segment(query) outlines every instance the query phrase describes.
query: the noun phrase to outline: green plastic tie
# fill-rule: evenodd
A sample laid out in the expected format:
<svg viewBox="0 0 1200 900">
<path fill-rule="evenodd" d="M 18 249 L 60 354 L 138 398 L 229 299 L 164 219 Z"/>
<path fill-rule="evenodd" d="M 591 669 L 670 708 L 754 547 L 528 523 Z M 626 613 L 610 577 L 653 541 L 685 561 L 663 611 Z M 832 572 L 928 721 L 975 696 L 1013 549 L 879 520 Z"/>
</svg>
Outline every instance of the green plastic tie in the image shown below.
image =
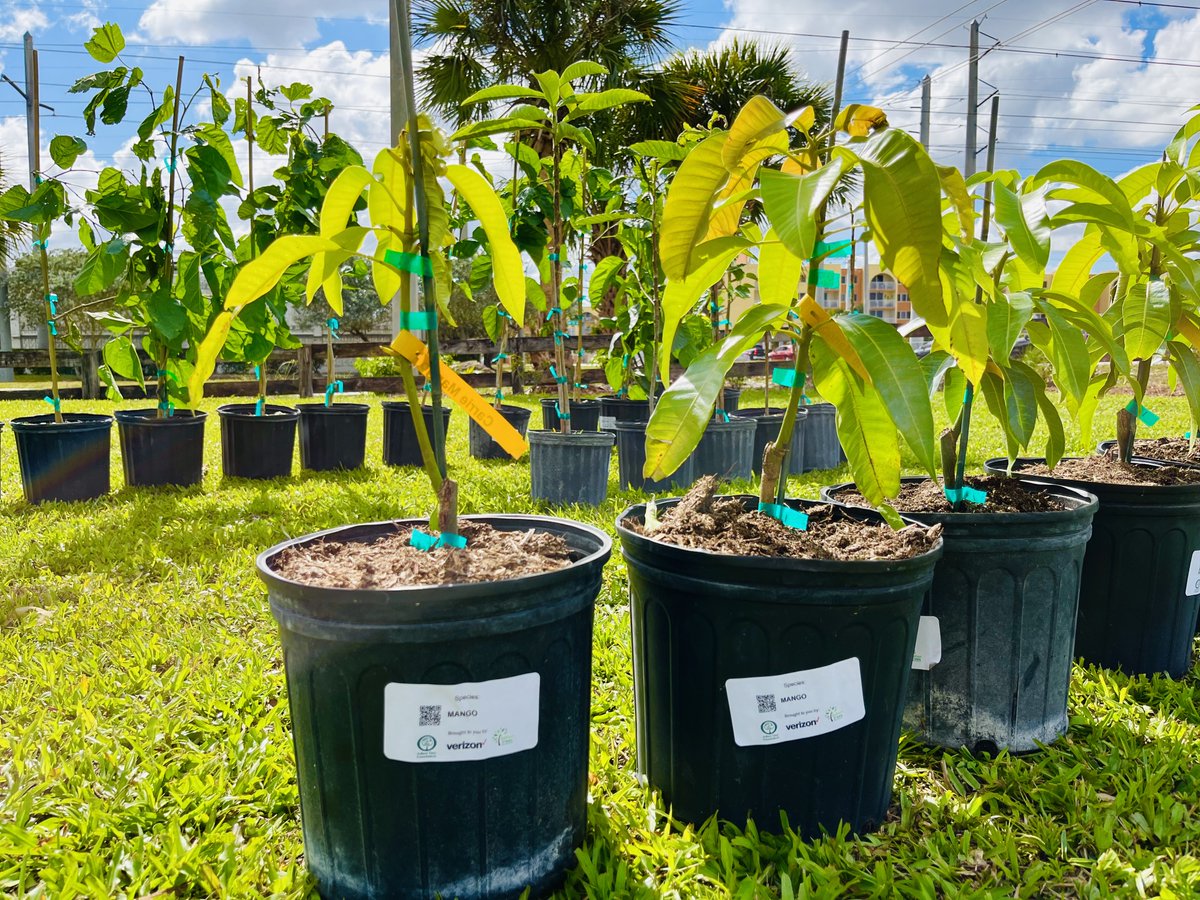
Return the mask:
<svg viewBox="0 0 1200 900">
<path fill-rule="evenodd" d="M 795 369 L 777 368 L 772 369 L 772 382 L 783 387 L 793 387 L 795 384 Z"/>
<path fill-rule="evenodd" d="M 57 316 L 58 312 L 57 307 L 58 298 L 56 294 L 50 293 L 46 298 L 52 315 Z"/>
<path fill-rule="evenodd" d="M 411 331 L 416 330 L 434 330 L 437 326 L 437 311 L 400 311 L 400 324 L 402 329 Z"/>
<path fill-rule="evenodd" d="M 398 269 L 423 277 L 433 277 L 433 270 L 432 263 L 429 257 L 422 254 L 387 250 L 384 255 L 384 261 Z"/>
<path fill-rule="evenodd" d="M 339 334 L 338 333 L 340 326 L 339 320 L 335 316 L 328 319 L 326 324 L 335 340 L 339 338 Z"/>
<path fill-rule="evenodd" d="M 721 417 L 724 423 L 730 422 L 730 417 L 727 411 L 719 408 L 715 410 L 717 415 Z"/>
<path fill-rule="evenodd" d="M 499 352 L 491 361 L 493 364 L 502 360 L 509 358 L 509 354 L 503 352 Z"/>
<path fill-rule="evenodd" d="M 265 402 L 265 398 L 259 397 L 256 401 L 256 409 L 255 414 L 258 418 L 264 416 Z"/>
<path fill-rule="evenodd" d="M 554 407 L 557 415 L 559 419 L 566 420 L 570 420 L 571 417 L 569 413 L 565 413 L 561 410 L 557 401 L 555 401 Z"/>
<path fill-rule="evenodd" d="M 338 394 L 343 393 L 344 388 L 343 383 L 340 379 L 327 386 L 325 394 L 325 406 L 331 406 L 333 397 L 336 392 Z"/>
<path fill-rule="evenodd" d="M 43 401 L 49 404 L 54 408 L 55 412 L 61 412 L 61 400 L 57 398 L 48 395 L 43 397 Z"/>
<path fill-rule="evenodd" d="M 467 540 L 464 536 L 447 532 L 440 532 L 437 538 L 419 529 L 414 529 L 410 537 L 410 545 L 420 550 L 427 552 L 434 549 L 462 549 L 467 547 Z"/>
<path fill-rule="evenodd" d="M 803 531 L 807 530 L 808 518 L 806 514 L 790 508 L 782 504 L 774 504 L 761 502 L 757 505 L 759 511 L 780 522 L 787 527 Z"/>
<path fill-rule="evenodd" d="M 1137 415 L 1139 421 L 1148 427 L 1153 427 L 1159 422 L 1160 417 L 1147 408 L 1143 406 L 1139 409 L 1136 401 L 1131 401 L 1125 408 L 1128 413 Z"/>
<path fill-rule="evenodd" d="M 550 373 L 555 381 L 560 384 L 566 383 L 568 379 L 564 376 L 559 375 L 554 365 L 550 364 Z"/>
</svg>

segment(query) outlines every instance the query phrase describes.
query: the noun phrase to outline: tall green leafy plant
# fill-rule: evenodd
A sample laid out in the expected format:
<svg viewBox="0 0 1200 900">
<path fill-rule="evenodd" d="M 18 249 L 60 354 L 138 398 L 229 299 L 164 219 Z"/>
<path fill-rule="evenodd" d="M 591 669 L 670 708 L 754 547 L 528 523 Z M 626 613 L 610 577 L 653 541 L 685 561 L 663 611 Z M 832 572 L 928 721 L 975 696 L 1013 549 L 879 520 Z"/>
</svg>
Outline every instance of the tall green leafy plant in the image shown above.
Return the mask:
<svg viewBox="0 0 1200 900">
<path fill-rule="evenodd" d="M 567 358 L 568 320 L 567 310 L 583 297 L 577 286 L 571 298 L 564 294 L 563 266 L 569 239 L 570 216 L 564 212 L 564 196 L 571 200 L 573 184 L 563 177 L 563 159 L 568 147 L 583 148 L 595 154 L 595 141 L 583 124 L 593 115 L 650 98 L 637 91 L 615 88 L 592 93 L 575 91 L 574 83 L 606 75 L 608 70 L 597 62 L 581 61 L 572 64 L 561 72 L 549 71 L 536 74 L 532 80 L 536 87 L 515 84 L 497 85 L 477 92 L 466 99 L 464 105 L 505 101 L 525 101 L 512 108 L 504 116 L 466 125 L 455 133 L 453 140 L 465 140 L 500 133 L 520 132 L 548 152 L 549 164 L 543 167 L 551 202 L 549 221 L 546 264 L 542 268 L 552 302 L 548 314 L 552 324 L 560 427 L 565 434 L 570 432 L 570 394 Z"/>
<path fill-rule="evenodd" d="M 690 151 L 666 195 L 659 255 L 668 281 L 664 301 L 663 346 L 670 347 L 682 316 L 723 276 L 736 256 L 757 249 L 761 302 L 743 313 L 726 336 L 698 356 L 660 400 L 648 425 L 646 476 L 661 479 L 674 471 L 695 448 L 711 417 L 729 369 L 740 355 L 771 332 L 795 341 L 797 349 L 786 414 L 778 439 L 766 449 L 760 500 L 775 504 L 783 493 L 782 471 L 806 377 L 810 370 L 819 392 L 837 407 L 837 428 L 855 480 L 864 495 L 899 522 L 885 502 L 899 491 L 900 440 L 904 439 L 926 472 L 936 474 L 932 413 L 924 375 L 913 351 L 892 326 L 866 315 L 829 315 L 813 298 L 821 259 L 830 251 L 822 242 L 833 223 L 827 207 L 829 196 L 855 172 L 861 173 L 864 208 L 883 263 L 907 284 L 917 313 L 941 327 L 948 326 L 950 316 L 939 273 L 943 234 L 937 168 L 910 135 L 890 127 L 881 111 L 852 105 L 838 116 L 835 125 L 851 139 L 836 147 L 834 130 L 818 128 L 811 107 L 787 114 L 759 95 L 744 106 L 728 130 L 713 132 Z M 766 234 L 743 226 L 743 212 L 749 200 L 761 198 L 771 225 Z M 789 128 L 805 132 L 799 149 L 789 138 Z"/>
</svg>

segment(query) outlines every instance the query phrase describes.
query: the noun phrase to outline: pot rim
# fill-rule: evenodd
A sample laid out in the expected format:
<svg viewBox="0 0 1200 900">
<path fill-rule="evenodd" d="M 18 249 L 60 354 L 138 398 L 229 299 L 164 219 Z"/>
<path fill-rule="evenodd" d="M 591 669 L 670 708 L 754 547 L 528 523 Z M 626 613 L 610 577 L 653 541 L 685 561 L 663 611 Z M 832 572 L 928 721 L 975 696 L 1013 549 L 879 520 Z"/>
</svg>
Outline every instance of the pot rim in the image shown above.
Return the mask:
<svg viewBox="0 0 1200 900">
<path fill-rule="evenodd" d="M 1063 499 L 1074 499 L 1079 504 L 1068 509 L 1013 512 L 1002 511 L 980 512 L 906 511 L 901 516 L 913 518 L 920 517 L 928 519 L 930 524 L 951 522 L 965 524 L 1000 524 L 1017 525 L 1049 522 L 1058 519 L 1068 520 L 1074 518 L 1093 515 L 1099 507 L 1099 500 L 1094 494 L 1074 485 L 1043 480 L 1037 476 L 1025 476 L 1017 479 L 1022 488 L 1037 488 L 1041 492 L 1065 492 Z M 849 488 L 857 490 L 857 485 L 852 482 L 844 482 L 839 484 L 822 487 L 822 496 Z M 929 476 L 904 476 L 900 482 L 912 484 L 930 481 Z M 830 502 L 840 502 L 835 497 L 829 496 Z"/>
<path fill-rule="evenodd" d="M 256 403 L 238 403 L 234 404 L 225 404 L 216 409 L 220 418 L 267 419 L 278 422 L 298 418 L 300 412 L 294 407 L 268 403 L 264 404 L 264 412 L 274 411 L 277 415 L 269 416 L 256 416 Z"/>
<path fill-rule="evenodd" d="M 1022 477 L 1032 478 L 1076 488 L 1100 496 L 1092 489 L 1097 488 L 1115 497 L 1135 498 L 1146 495 L 1178 494 L 1194 494 L 1200 497 L 1200 483 L 1132 485 L 1100 481 L 1087 481 L 1051 475 L 1027 475 Z M 1012 477 L 1019 477 L 1021 470 L 1019 466 L 1044 463 L 1045 457 L 1019 457 L 1014 461 Z M 1171 462 L 1135 458 L 1131 464 L 1151 468 L 1171 467 Z M 1000 457 L 985 461 L 985 468 L 995 465 L 997 474 L 1003 475 L 1002 469 L 1007 469 L 1008 458 Z M 1063 457 L 1062 461 L 1081 459 L 1086 457 Z"/>
</svg>

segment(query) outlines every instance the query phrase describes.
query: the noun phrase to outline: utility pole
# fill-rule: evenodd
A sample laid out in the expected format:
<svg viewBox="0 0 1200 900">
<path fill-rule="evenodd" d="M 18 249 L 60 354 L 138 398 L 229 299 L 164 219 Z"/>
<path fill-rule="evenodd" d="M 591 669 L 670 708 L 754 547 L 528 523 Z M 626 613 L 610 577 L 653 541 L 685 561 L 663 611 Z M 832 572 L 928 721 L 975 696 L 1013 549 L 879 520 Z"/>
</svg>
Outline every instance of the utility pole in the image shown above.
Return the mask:
<svg viewBox="0 0 1200 900">
<path fill-rule="evenodd" d="M 931 77 L 927 74 L 922 78 L 921 87 L 920 141 L 925 150 L 928 151 L 930 143 L 931 86 Z"/>
<path fill-rule="evenodd" d="M 999 93 L 995 92 L 991 98 L 987 152 L 986 172 L 994 172 L 996 143 L 997 139 L 998 121 Z M 985 242 L 988 238 L 990 225 L 993 182 L 989 181 L 985 184 L 984 205 L 981 238 Z"/>
<path fill-rule="evenodd" d="M 27 31 L 24 35 L 24 56 L 28 160 L 30 191 L 35 191 L 40 179 L 40 120 L 38 64 L 37 53 L 34 47 L 32 34 Z M 37 326 L 35 344 L 37 348 L 49 347 L 49 333 L 46 321 L 40 321 Z M 48 251 L 43 247 L 41 251 L 44 256 Z"/>
<path fill-rule="evenodd" d="M 964 176 L 968 178 L 976 172 L 978 94 L 979 30 L 979 20 L 973 20 L 970 31 L 970 50 L 967 93 L 967 110 Z"/>
<path fill-rule="evenodd" d="M 401 63 L 400 36 L 397 7 L 397 3 L 389 1 L 389 60 L 390 112 L 389 142 L 392 147 L 398 146 L 401 134 L 408 118 L 408 114 L 403 89 L 403 72 Z M 412 279 L 413 289 L 413 296 L 408 298 L 402 297 L 399 293 L 391 299 L 391 334 L 394 339 L 400 332 L 400 314 L 403 307 L 415 308 L 415 289 L 416 279 Z"/>
</svg>

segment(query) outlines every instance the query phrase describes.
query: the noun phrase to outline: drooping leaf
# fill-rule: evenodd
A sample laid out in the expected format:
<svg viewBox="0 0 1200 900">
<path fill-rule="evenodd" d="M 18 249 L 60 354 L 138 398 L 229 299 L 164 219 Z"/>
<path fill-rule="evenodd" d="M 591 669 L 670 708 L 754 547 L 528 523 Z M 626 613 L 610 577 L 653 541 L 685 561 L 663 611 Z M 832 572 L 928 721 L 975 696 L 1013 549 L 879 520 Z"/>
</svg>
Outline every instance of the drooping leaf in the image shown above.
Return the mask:
<svg viewBox="0 0 1200 900">
<path fill-rule="evenodd" d="M 124 379 L 136 381 L 140 386 L 144 387 L 144 380 L 140 358 L 129 336 L 122 335 L 112 339 L 105 344 L 102 352 L 105 363 L 112 372 Z"/>
<path fill-rule="evenodd" d="M 1033 313 L 1033 300 L 1027 292 L 1015 292 L 999 298 L 988 306 L 987 321 L 987 329 L 988 341 L 992 356 L 997 359 L 1007 359 Z"/>
<path fill-rule="evenodd" d="M 51 140 L 49 149 L 51 157 L 55 164 L 63 169 L 70 169 L 78 157 L 87 150 L 87 145 L 82 139 L 72 136 L 58 135 Z"/>
<path fill-rule="evenodd" d="M 957 216 L 960 235 L 964 243 L 970 244 L 974 237 L 974 225 L 976 218 L 973 201 L 961 172 L 955 166 L 940 166 L 936 168 L 943 193 L 949 198 Z"/>
<path fill-rule="evenodd" d="M 118 25 L 112 22 L 107 22 L 93 30 L 92 38 L 84 44 L 84 47 L 93 58 L 102 63 L 107 64 L 113 61 L 125 47 L 126 43 L 121 30 Z"/>
<path fill-rule="evenodd" d="M 786 114 L 763 95 L 754 95 L 740 109 L 729 130 L 729 135 L 722 152 L 722 161 L 726 169 L 733 171 L 739 164 L 746 149 L 759 140 L 782 129 L 786 122 Z"/>
<path fill-rule="evenodd" d="M 570 64 L 562 72 L 561 79 L 564 84 L 570 84 L 582 78 L 602 76 L 608 74 L 609 69 L 599 63 L 588 60 L 581 60 Z"/>
<path fill-rule="evenodd" d="M 648 101 L 652 98 L 640 91 L 629 89 L 615 88 L 593 93 L 578 94 L 578 102 L 573 111 L 571 117 L 581 116 L 611 109 L 632 103 Z"/>
<path fill-rule="evenodd" d="M 948 325 L 949 317 L 942 291 L 938 265 L 942 244 L 942 229 L 938 172 L 919 142 L 906 133 L 890 128 L 874 133 L 864 141 L 850 146 L 863 170 L 864 213 L 885 268 L 907 287 L 914 312 L 931 325 Z"/>
<path fill-rule="evenodd" d="M 469 206 L 487 235 L 493 273 L 493 282 L 498 298 L 520 328 L 523 324 L 525 304 L 524 273 L 519 251 L 511 238 L 507 216 L 500 201 L 491 185 L 476 171 L 466 166 L 452 165 L 446 167 L 446 177 Z"/>
<path fill-rule="evenodd" d="M 1010 371 L 1017 372 L 1017 377 L 1022 378 L 1033 388 L 1037 405 L 1046 424 L 1047 438 L 1044 455 L 1049 468 L 1053 469 L 1062 458 L 1065 452 L 1065 431 L 1057 408 L 1046 392 L 1045 383 L 1036 370 L 1019 360 L 1014 360 L 1009 363 Z"/>
<path fill-rule="evenodd" d="M 772 325 L 786 316 L 787 307 L 762 304 L 752 307 L 744 313 L 728 335 L 702 353 L 676 382 L 672 384 L 657 402 L 646 431 L 646 461 L 643 472 L 645 477 L 660 479 L 668 477 L 684 462 L 696 447 L 711 417 L 728 372 L 738 357 L 755 344 Z"/>
<path fill-rule="evenodd" d="M 1050 303 L 1040 303 L 1039 308 L 1051 332 L 1051 357 L 1055 382 L 1061 391 L 1077 403 L 1082 400 L 1091 377 L 1091 363 L 1083 333 Z"/>
<path fill-rule="evenodd" d="M 129 246 L 123 239 L 117 237 L 97 246 L 88 256 L 73 284 L 76 294 L 84 297 L 93 295 L 108 289 L 124 271 L 129 259 Z"/>
<path fill-rule="evenodd" d="M 1004 228 L 1007 239 L 1020 260 L 1037 273 L 1044 272 L 1049 259 L 1052 228 L 1046 206 L 1046 187 L 1024 191 L 1019 195 L 999 182 L 994 186 L 995 196 L 995 220 Z"/>
<path fill-rule="evenodd" d="M 833 352 L 821 340 L 812 343 L 813 379 L 821 396 L 836 407 L 836 426 L 839 440 L 846 455 L 853 479 L 861 494 L 876 507 L 900 492 L 900 455 L 897 429 L 891 420 L 880 394 L 866 386 L 840 357 Z"/>
<path fill-rule="evenodd" d="M 858 314 L 836 316 L 836 321 L 870 375 L 871 384 L 881 397 L 893 422 L 921 465 L 932 477 L 936 477 L 937 459 L 935 450 L 933 417 L 926 380 L 919 361 L 908 343 L 893 326 L 876 317 Z"/>
<path fill-rule="evenodd" d="M 1177 341 L 1172 341 L 1168 343 L 1169 352 L 1169 363 L 1183 387 L 1191 417 L 1191 430 L 1195 435 L 1200 425 L 1200 360 L 1195 349 Z"/>
<path fill-rule="evenodd" d="M 771 228 L 759 248 L 758 287 L 760 299 L 766 303 L 787 305 L 793 303 L 799 294 L 801 277 L 803 269 L 803 260 L 791 252 L 780 240 L 774 228 Z"/>
<path fill-rule="evenodd" d="M 1151 359 L 1166 339 L 1172 325 L 1171 304 L 1168 287 L 1161 281 L 1139 281 L 1130 285 L 1128 293 L 1122 305 L 1123 346 L 1130 359 Z"/>
<path fill-rule="evenodd" d="M 847 159 L 836 157 L 828 164 L 809 174 L 797 176 L 770 169 L 763 170 L 759 175 L 764 208 L 778 237 L 792 254 L 806 260 L 813 256 L 818 230 L 817 218 L 821 208 L 848 167 Z"/>
<path fill-rule="evenodd" d="M 1010 368 L 1004 381 L 1003 391 L 1009 429 L 1022 448 L 1028 445 L 1036 425 L 1038 409 L 1035 382 L 1041 380 L 1041 376 L 1027 366 Z"/>
<path fill-rule="evenodd" d="M 338 243 L 327 238 L 311 235 L 283 236 L 273 242 L 260 256 L 247 263 L 242 267 L 225 297 L 224 309 L 235 314 L 242 308 L 265 294 L 276 286 L 288 268 L 302 259 L 322 251 L 336 251 L 341 249 Z"/>
<path fill-rule="evenodd" d="M 663 272 L 667 279 L 681 281 L 694 270 L 697 250 L 707 232 L 717 193 L 729 175 L 722 162 L 723 147 L 728 136 L 724 133 L 715 133 L 694 146 L 680 167 L 668 191 L 664 204 L 659 241 L 659 253 Z"/>
<path fill-rule="evenodd" d="M 596 265 L 588 286 L 588 299 L 593 307 L 599 306 L 612 285 L 614 280 L 624 267 L 627 261 L 617 256 L 609 256 L 600 260 Z"/>
<path fill-rule="evenodd" d="M 513 84 L 502 84 L 485 88 L 472 94 L 462 101 L 463 107 L 479 103 L 510 99 L 542 99 L 542 92 L 525 86 Z"/>
</svg>

